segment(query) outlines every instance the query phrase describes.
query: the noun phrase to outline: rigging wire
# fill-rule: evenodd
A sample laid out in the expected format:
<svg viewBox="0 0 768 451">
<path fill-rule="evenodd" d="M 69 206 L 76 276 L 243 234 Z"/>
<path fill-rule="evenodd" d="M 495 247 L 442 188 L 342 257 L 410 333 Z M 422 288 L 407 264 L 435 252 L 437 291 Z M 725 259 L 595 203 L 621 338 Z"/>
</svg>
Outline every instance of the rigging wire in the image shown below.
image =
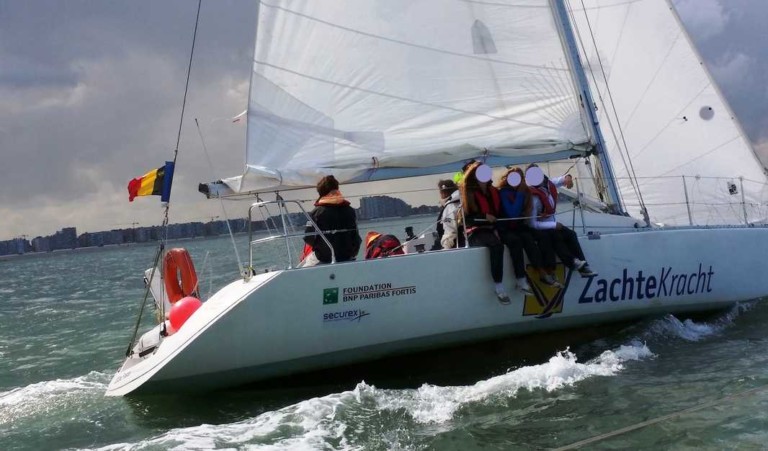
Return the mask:
<svg viewBox="0 0 768 451">
<path fill-rule="evenodd" d="M 177 135 L 177 140 L 174 152 L 173 165 L 174 163 L 174 173 L 178 155 L 182 129 L 190 79 L 195 46 L 201 8 L 202 0 L 198 0 L 198 4 L 196 16 L 188 65 L 186 79 L 179 124 Z M 164 242 L 168 242 L 168 229 L 170 202 L 170 192 L 169 194 L 169 198 L 165 205 L 164 216 L 162 225 L 164 230 Z M 165 306 L 163 302 L 162 313 L 165 318 Z"/>
<path fill-rule="evenodd" d="M 618 115 L 611 90 L 606 76 L 602 59 L 599 53 L 596 41 L 589 17 L 583 0 L 580 0 L 589 32 L 598 60 L 602 76 L 606 86 L 606 90 L 616 122 L 616 126 L 619 130 L 619 134 L 626 154 L 626 160 L 622 150 L 612 122 L 607 110 L 605 101 L 599 89 L 597 89 L 598 98 L 606 111 L 606 117 L 620 154 L 625 166 L 631 172 L 630 182 L 641 205 L 641 210 L 647 222 L 650 222 L 639 185 L 636 179 L 637 177 L 632 160 Z M 570 8 L 576 31 L 580 44 L 586 56 L 587 49 L 583 42 L 581 34 L 575 20 L 573 9 Z M 597 88 L 597 78 L 590 64 L 590 73 Z"/>
<path fill-rule="evenodd" d="M 238 265 L 238 275 L 242 270 L 243 266 L 237 247 L 234 236 L 227 213 L 222 200 L 219 196 L 219 201 L 221 208 L 224 217 L 234 250 Z M 195 118 L 195 123 L 208 164 L 212 174 L 214 173 L 214 170 L 210 156 L 197 118 Z"/>
<path fill-rule="evenodd" d="M 165 201 L 162 225 L 163 231 L 163 237 L 157 251 L 149 278 L 146 283 L 146 287 L 144 297 L 140 308 L 135 327 L 126 352 L 126 356 L 130 356 L 138 331 L 150 290 L 151 283 L 154 277 L 168 238 L 168 229 L 170 197 L 166 203 Z M 185 110 L 190 78 L 197 33 L 201 8 L 202 0 L 198 0 L 194 31 L 193 34 L 188 66 L 186 80 L 176 144 L 174 151 L 173 163 L 175 168 L 175 164 L 177 160 Z M 165 325 L 165 301 L 161 302 L 162 336 L 166 334 Z"/>
</svg>

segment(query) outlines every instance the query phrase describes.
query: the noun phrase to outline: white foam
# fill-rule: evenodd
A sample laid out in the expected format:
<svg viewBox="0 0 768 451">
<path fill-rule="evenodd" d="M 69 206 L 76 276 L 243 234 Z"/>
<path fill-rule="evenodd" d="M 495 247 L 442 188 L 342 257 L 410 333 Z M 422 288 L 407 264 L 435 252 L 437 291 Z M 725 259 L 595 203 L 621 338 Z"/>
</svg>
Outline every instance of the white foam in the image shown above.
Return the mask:
<svg viewBox="0 0 768 451">
<path fill-rule="evenodd" d="M 569 351 L 560 352 L 543 364 L 524 367 L 509 372 L 503 375 L 481 381 L 471 386 L 455 387 L 441 387 L 425 384 L 413 393 L 405 396 L 401 393 L 382 393 L 382 404 L 385 408 L 406 409 L 418 423 L 436 423 L 450 420 L 458 409 L 467 404 L 500 397 L 514 397 L 520 389 L 553 391 L 593 376 L 611 376 L 623 369 L 623 362 L 654 356 L 645 344 L 635 343 L 628 345 L 622 345 L 618 349 L 605 351 L 600 356 L 585 363 L 578 363 L 575 355 Z"/>
<path fill-rule="evenodd" d="M 281 449 L 310 450 L 327 448 L 326 438 L 341 437 L 346 427 L 342 422 L 335 420 L 336 412 L 343 405 L 356 403 L 359 398 L 359 387 L 354 390 L 311 399 L 274 411 L 265 413 L 244 421 L 221 425 L 203 425 L 172 430 L 160 436 L 134 444 L 124 443 L 109 445 L 98 449 L 104 451 L 156 448 L 175 450 L 198 449 L 208 449 L 224 446 L 241 446 L 245 444 L 263 449 L 277 450 Z M 342 437 L 341 449 L 347 449 L 346 442 Z M 281 437 L 287 434 L 292 434 L 288 437 Z"/>
<path fill-rule="evenodd" d="M 46 410 L 49 406 L 58 404 L 65 398 L 82 395 L 82 393 L 88 391 L 100 394 L 106 390 L 110 375 L 94 371 L 86 375 L 71 379 L 58 379 L 50 381 L 45 381 L 36 383 L 4 392 L 0 392 L 0 424 L 16 420 L 22 417 L 28 417 Z"/>
<path fill-rule="evenodd" d="M 741 314 L 751 309 L 756 304 L 752 303 L 735 304 L 728 312 L 715 320 L 710 322 L 695 322 L 689 319 L 682 321 L 670 314 L 661 319 L 652 322 L 648 330 L 643 334 L 643 338 L 647 339 L 657 336 L 667 337 L 671 336 L 683 339 L 687 341 L 698 341 L 718 333 L 734 323 L 735 319 Z"/>
<path fill-rule="evenodd" d="M 354 422 L 349 418 L 362 417 L 375 420 L 377 413 L 394 410 L 403 411 L 419 423 L 441 423 L 451 420 L 461 407 L 469 404 L 512 397 L 521 389 L 554 391 L 594 376 L 611 376 L 622 370 L 626 361 L 643 359 L 654 355 L 643 343 L 632 343 L 603 353 L 594 359 L 581 364 L 569 350 L 559 353 L 543 364 L 523 367 L 469 386 L 444 387 L 426 384 L 417 389 L 398 390 L 380 389 L 361 381 L 353 390 L 311 399 L 240 422 L 221 425 L 206 425 L 172 430 L 157 437 L 133 444 L 123 443 L 106 446 L 100 450 L 132 450 L 148 448 L 177 449 L 203 449 L 217 447 L 245 447 L 271 450 L 296 449 L 357 449 L 360 445 L 347 442 L 345 432 Z"/>
</svg>

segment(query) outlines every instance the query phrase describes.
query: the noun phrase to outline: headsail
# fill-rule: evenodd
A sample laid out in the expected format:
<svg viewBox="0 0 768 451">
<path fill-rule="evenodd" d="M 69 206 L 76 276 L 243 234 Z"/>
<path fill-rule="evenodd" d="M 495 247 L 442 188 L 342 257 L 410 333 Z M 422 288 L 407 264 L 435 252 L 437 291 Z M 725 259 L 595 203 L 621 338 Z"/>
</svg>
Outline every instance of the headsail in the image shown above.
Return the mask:
<svg viewBox="0 0 768 451">
<path fill-rule="evenodd" d="M 280 186 L 312 186 L 322 174 L 334 173 L 340 181 L 356 181 L 445 172 L 469 157 L 488 156 L 501 164 L 575 155 L 585 150 L 590 138 L 580 119 L 578 100 L 548 0 L 501 0 L 485 2 L 454 0 L 390 0 L 342 2 L 316 2 L 269 0 L 260 3 L 249 104 L 245 175 L 224 180 L 235 192 L 268 190 Z"/>
<path fill-rule="evenodd" d="M 672 224 L 688 224 L 687 200 L 691 208 L 691 216 L 695 224 L 735 223 L 744 220 L 744 213 L 738 205 L 743 193 L 749 222 L 765 219 L 765 203 L 768 198 L 768 179 L 751 145 L 695 50 L 672 5 L 667 0 L 571 0 L 572 13 L 589 67 L 588 76 L 600 108 L 601 123 L 626 205 L 632 214 L 639 211 L 638 198 L 631 184 L 625 160 L 624 139 L 652 220 Z"/>
</svg>

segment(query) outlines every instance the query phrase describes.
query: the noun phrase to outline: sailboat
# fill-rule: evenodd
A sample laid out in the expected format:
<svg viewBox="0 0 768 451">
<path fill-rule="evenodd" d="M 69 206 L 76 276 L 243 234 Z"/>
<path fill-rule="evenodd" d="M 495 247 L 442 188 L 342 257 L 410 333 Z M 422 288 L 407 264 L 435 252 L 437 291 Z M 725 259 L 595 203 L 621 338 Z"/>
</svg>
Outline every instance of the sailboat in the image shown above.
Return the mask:
<svg viewBox="0 0 768 451">
<path fill-rule="evenodd" d="M 210 297 L 170 336 L 160 324 L 137 339 L 108 388 L 107 395 L 220 389 L 385 357 L 514 335 L 585 326 L 662 314 L 716 309 L 768 295 L 768 280 L 760 272 L 768 247 L 768 230 L 765 226 L 766 171 L 696 51 L 669 0 L 368 0 L 352 2 L 313 2 L 260 0 L 247 118 L 246 166 L 243 174 L 204 187 L 210 197 L 259 195 L 248 214 L 272 206 L 286 219 L 291 202 L 283 197 L 288 190 L 310 187 L 330 173 L 345 184 L 456 172 L 470 158 L 494 167 L 538 162 L 553 175 L 570 168 L 579 189 L 562 193 L 559 220 L 575 229 L 590 264 L 600 275 L 586 278 L 559 267 L 560 289 L 534 284 L 533 296 L 512 290 L 513 277 L 504 277 L 513 301 L 508 307 L 495 300 L 485 248 L 462 248 L 298 268 L 288 245 L 285 269 L 255 272 L 254 255 L 265 241 L 291 239 L 287 228 L 266 238 L 249 238 L 250 255 L 244 273 Z M 149 281 L 158 305 L 168 305 L 162 281 Z"/>
</svg>

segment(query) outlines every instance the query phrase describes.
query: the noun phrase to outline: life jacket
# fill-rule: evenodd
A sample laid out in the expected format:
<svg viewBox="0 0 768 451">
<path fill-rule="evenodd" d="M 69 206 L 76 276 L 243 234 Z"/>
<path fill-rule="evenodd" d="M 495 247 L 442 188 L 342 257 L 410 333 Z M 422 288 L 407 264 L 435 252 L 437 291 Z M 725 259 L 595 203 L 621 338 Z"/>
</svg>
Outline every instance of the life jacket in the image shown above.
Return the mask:
<svg viewBox="0 0 768 451">
<path fill-rule="evenodd" d="M 501 209 L 500 197 L 497 189 L 489 185 L 488 190 L 492 203 L 489 205 L 488 198 L 478 189 L 474 194 L 475 200 L 481 213 L 488 214 L 498 217 Z"/>
<path fill-rule="evenodd" d="M 393 255 L 403 255 L 404 253 L 401 243 L 394 235 L 385 235 L 371 231 L 366 235 L 366 246 L 365 259 L 384 258 Z"/>
<path fill-rule="evenodd" d="M 311 249 L 305 247 L 304 252 L 305 256 L 313 251 L 320 262 L 325 263 L 330 263 L 334 254 L 337 262 L 346 261 L 354 259 L 358 253 L 361 242 L 357 229 L 355 213 L 349 203 L 337 189 L 315 201 L 316 208 L 309 215 L 322 232 L 325 238 L 319 236 L 312 225 L 306 226 L 304 241 Z M 328 248 L 328 244 L 332 246 L 333 252 Z"/>
<path fill-rule="evenodd" d="M 540 187 L 534 187 L 530 189 L 532 195 L 538 198 L 543 208 L 542 214 L 539 214 L 539 218 L 545 218 L 554 215 L 556 210 L 555 209 L 557 204 L 558 194 L 557 187 L 547 178 L 547 190 L 543 189 Z M 551 196 L 554 206 L 550 202 L 549 196 Z"/>
<path fill-rule="evenodd" d="M 339 190 L 334 190 L 322 197 L 317 200 L 314 205 L 316 206 L 343 205 L 350 205 L 349 201 L 347 201 Z"/>
</svg>

